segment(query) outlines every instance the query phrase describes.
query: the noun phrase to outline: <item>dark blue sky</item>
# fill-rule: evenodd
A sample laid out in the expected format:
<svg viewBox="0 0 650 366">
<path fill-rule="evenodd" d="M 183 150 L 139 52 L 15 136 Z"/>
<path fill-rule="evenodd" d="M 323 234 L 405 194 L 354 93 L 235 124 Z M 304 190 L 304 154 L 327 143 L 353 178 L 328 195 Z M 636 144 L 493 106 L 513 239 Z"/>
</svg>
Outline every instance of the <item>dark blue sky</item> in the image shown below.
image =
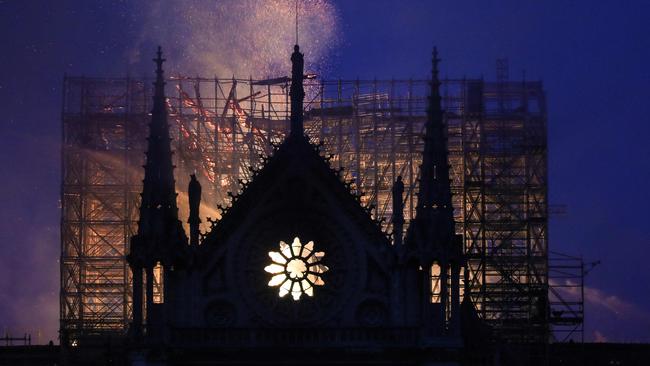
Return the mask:
<svg viewBox="0 0 650 366">
<path fill-rule="evenodd" d="M 607 339 L 615 341 L 650 341 L 650 274 L 646 269 L 650 243 L 649 207 L 650 147 L 646 137 L 650 134 L 650 26 L 647 20 L 650 4 L 644 1 L 607 2 L 583 1 L 381 1 L 335 1 L 340 23 L 340 45 L 329 57 L 328 77 L 359 78 L 420 78 L 429 76 L 431 46 L 437 45 L 443 58 L 442 75 L 495 78 L 495 59 L 509 57 L 511 78 L 518 79 L 525 68 L 527 79 L 542 79 L 548 94 L 550 202 L 567 205 L 568 214 L 551 220 L 550 249 L 603 261 L 588 277 L 587 339 Z M 0 1 L 0 173 L 4 197 L 0 217 L 0 331 L 36 333 L 37 327 L 50 339 L 58 325 L 58 286 L 60 161 L 59 157 L 61 88 L 62 74 L 120 76 L 128 71 L 137 75 L 149 74 L 149 62 L 130 64 L 126 57 L 142 31 L 141 14 L 149 2 L 35 1 Z M 161 43 L 173 53 L 177 45 Z M 292 45 L 287 44 L 287 58 Z M 153 50 L 141 49 L 145 55 Z"/>
</svg>

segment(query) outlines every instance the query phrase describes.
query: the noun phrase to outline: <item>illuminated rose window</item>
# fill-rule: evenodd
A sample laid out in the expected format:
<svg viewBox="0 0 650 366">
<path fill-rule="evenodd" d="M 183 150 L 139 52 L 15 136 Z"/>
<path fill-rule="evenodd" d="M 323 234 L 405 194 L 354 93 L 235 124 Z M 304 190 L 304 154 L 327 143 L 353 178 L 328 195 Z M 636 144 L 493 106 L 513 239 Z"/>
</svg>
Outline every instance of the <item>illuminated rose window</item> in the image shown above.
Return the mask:
<svg viewBox="0 0 650 366">
<path fill-rule="evenodd" d="M 295 301 L 299 300 L 303 293 L 311 297 L 314 293 L 314 286 L 321 286 L 325 284 L 320 275 L 328 270 L 328 267 L 322 264 L 321 261 L 325 254 L 324 252 L 314 252 L 314 242 L 310 241 L 306 244 L 302 244 L 297 236 L 290 245 L 280 240 L 280 251 L 276 252 L 272 251 L 268 253 L 273 263 L 264 268 L 265 271 L 273 275 L 268 284 L 271 287 L 279 287 L 279 296 L 283 297 L 290 293 Z"/>
</svg>

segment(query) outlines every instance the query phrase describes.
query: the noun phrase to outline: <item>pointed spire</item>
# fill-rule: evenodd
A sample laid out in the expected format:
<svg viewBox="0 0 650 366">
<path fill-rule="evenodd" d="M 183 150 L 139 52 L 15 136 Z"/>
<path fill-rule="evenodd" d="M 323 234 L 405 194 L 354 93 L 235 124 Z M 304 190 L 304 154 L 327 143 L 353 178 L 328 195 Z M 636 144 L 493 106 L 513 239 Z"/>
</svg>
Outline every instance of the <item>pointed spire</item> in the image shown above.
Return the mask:
<svg viewBox="0 0 650 366">
<path fill-rule="evenodd" d="M 303 103 L 305 94 L 303 86 L 304 70 L 304 58 L 303 54 L 299 52 L 299 45 L 294 45 L 294 51 L 291 57 L 292 65 L 292 78 L 290 90 L 291 104 L 291 130 L 290 132 L 291 136 L 304 136 L 303 118 Z"/>
<path fill-rule="evenodd" d="M 173 172 L 172 155 L 166 105 L 164 73 L 162 66 L 165 60 L 162 56 L 162 49 L 158 46 L 157 57 L 153 60 L 156 64 L 156 78 L 154 85 L 153 107 L 149 129 L 148 146 L 146 154 L 145 175 L 143 183 L 142 200 L 140 210 L 139 233 L 147 234 L 161 225 L 171 219 L 177 220 L 177 211 L 175 187 L 175 182 Z"/>
<path fill-rule="evenodd" d="M 138 339 L 143 335 L 142 326 L 145 318 L 148 329 L 158 329 L 163 323 L 162 312 L 153 311 L 153 300 L 154 266 L 162 265 L 164 271 L 174 266 L 183 267 L 190 261 L 187 250 L 187 238 L 178 217 L 172 159 L 171 142 L 167 117 L 163 64 L 162 49 L 158 47 L 157 57 L 153 60 L 156 64 L 156 78 L 154 85 L 153 107 L 151 113 L 146 159 L 137 234 L 131 237 L 130 251 L 127 258 L 133 274 L 133 323 L 131 327 L 134 336 Z M 145 334 L 152 339 L 157 338 L 157 331 Z M 166 288 L 165 295 L 173 293 L 173 289 Z M 146 276 L 143 276 L 143 268 Z"/>
<path fill-rule="evenodd" d="M 157 57 L 153 60 L 156 64 L 156 80 L 154 84 L 155 86 L 155 96 L 164 98 L 164 84 L 165 86 L 164 77 L 164 70 L 161 68 L 166 59 L 162 58 L 162 51 L 161 46 L 158 46 L 157 53 Z"/>
<path fill-rule="evenodd" d="M 437 48 L 433 49 L 431 91 L 428 103 L 427 119 L 424 139 L 425 143 L 420 174 L 420 188 L 418 194 L 418 210 L 431 209 L 443 213 L 444 219 L 453 219 L 453 209 L 451 205 L 451 191 L 449 177 L 448 155 L 446 139 L 446 126 L 443 120 L 443 112 L 441 106 L 441 98 L 439 89 L 441 84 L 438 75 L 438 67 L 439 61 Z"/>
<path fill-rule="evenodd" d="M 418 200 L 414 221 L 409 228 L 408 239 L 410 243 L 417 243 L 421 250 L 432 254 L 451 247 L 455 232 L 448 160 L 448 155 L 446 139 L 446 126 L 443 120 L 443 111 L 441 107 L 441 98 L 439 89 L 441 84 L 438 75 L 438 67 L 440 60 L 436 49 L 434 47 L 432 61 L 432 71 L 431 90 L 428 102 L 427 119 L 425 127 L 424 148 L 420 170 Z"/>
</svg>

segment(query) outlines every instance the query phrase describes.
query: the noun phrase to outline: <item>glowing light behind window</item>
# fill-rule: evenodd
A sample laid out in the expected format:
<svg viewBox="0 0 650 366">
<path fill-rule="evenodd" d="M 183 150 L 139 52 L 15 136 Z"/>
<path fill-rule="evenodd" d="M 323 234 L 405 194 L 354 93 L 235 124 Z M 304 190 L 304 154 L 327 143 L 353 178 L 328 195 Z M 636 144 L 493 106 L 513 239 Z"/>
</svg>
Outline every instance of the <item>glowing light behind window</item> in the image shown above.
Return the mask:
<svg viewBox="0 0 650 366">
<path fill-rule="evenodd" d="M 441 268 L 438 263 L 434 263 L 431 268 L 431 303 L 441 303 L 441 284 L 440 280 Z"/>
<path fill-rule="evenodd" d="M 160 304 L 164 303 L 164 271 L 163 267 L 159 261 L 153 269 L 154 284 L 153 299 L 153 303 Z"/>
<path fill-rule="evenodd" d="M 283 297 L 290 293 L 294 301 L 299 300 L 303 294 L 311 297 L 314 296 L 314 286 L 322 286 L 325 284 L 321 275 L 330 269 L 321 262 L 326 253 L 314 251 L 314 242 L 310 241 L 303 245 L 296 236 L 290 245 L 281 240 L 278 252 L 272 251 L 268 253 L 272 263 L 264 268 L 265 271 L 273 275 L 268 283 L 269 287 L 279 287 L 279 297 Z"/>
</svg>

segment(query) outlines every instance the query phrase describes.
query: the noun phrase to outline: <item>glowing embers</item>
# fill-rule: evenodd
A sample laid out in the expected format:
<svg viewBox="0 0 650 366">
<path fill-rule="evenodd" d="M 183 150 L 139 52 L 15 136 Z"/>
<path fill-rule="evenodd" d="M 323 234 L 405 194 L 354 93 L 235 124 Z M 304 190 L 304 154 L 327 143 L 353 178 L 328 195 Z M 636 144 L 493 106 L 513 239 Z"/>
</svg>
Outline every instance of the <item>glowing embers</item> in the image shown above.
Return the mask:
<svg viewBox="0 0 650 366">
<path fill-rule="evenodd" d="M 264 268 L 265 271 L 273 275 L 268 284 L 271 287 L 279 287 L 279 296 L 283 297 L 290 293 L 295 301 L 299 300 L 302 294 L 313 296 L 314 292 L 314 286 L 323 286 L 324 282 L 320 275 L 329 270 L 329 268 L 321 263 L 322 259 L 326 254 L 323 252 L 314 252 L 314 242 L 310 241 L 303 245 L 297 236 L 290 245 L 280 240 L 280 252 L 268 252 L 273 263 Z"/>
</svg>

